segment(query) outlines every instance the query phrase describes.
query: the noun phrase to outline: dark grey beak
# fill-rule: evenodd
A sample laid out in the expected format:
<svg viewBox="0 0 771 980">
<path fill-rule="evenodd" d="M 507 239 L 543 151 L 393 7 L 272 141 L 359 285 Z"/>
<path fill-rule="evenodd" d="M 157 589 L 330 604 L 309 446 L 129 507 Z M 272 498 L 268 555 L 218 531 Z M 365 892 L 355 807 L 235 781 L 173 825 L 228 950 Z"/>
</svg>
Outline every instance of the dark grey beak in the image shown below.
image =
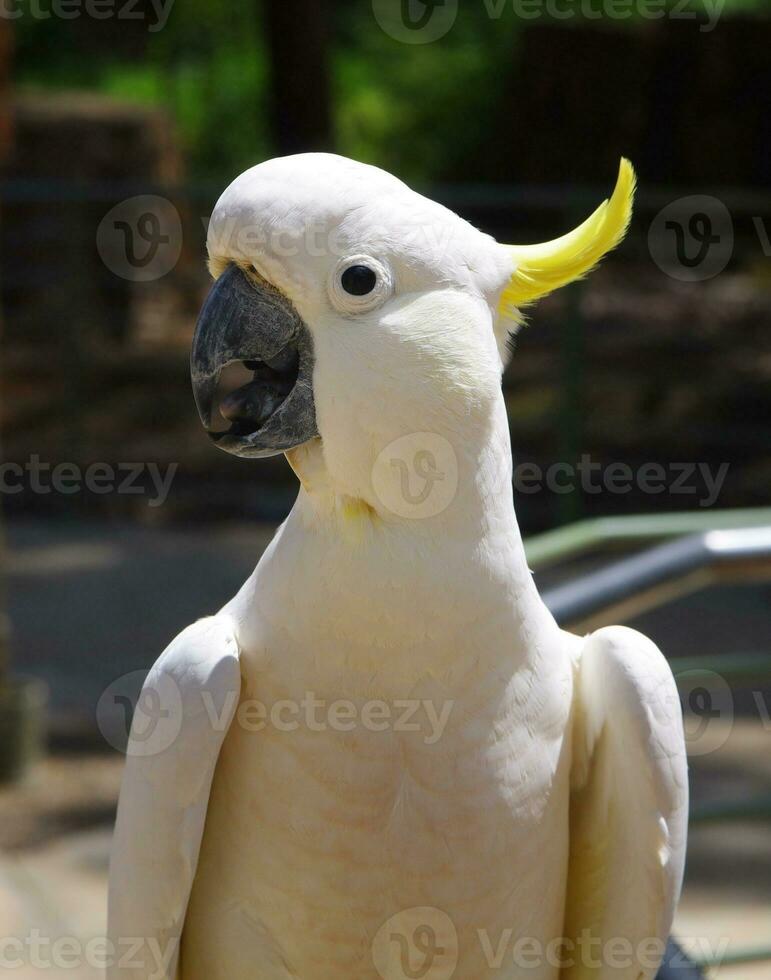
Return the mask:
<svg viewBox="0 0 771 980">
<path fill-rule="evenodd" d="M 274 455 L 296 447 L 318 435 L 312 388 L 313 353 L 311 336 L 305 324 L 289 301 L 280 292 L 256 284 L 240 269 L 233 265 L 214 283 L 198 319 L 191 354 L 191 377 L 196 404 L 203 424 L 219 448 L 242 457 L 262 457 Z M 224 366 L 241 361 L 253 374 L 253 380 L 224 399 L 218 410 L 232 425 L 224 432 L 211 431 L 212 415 L 219 377 Z"/>
</svg>

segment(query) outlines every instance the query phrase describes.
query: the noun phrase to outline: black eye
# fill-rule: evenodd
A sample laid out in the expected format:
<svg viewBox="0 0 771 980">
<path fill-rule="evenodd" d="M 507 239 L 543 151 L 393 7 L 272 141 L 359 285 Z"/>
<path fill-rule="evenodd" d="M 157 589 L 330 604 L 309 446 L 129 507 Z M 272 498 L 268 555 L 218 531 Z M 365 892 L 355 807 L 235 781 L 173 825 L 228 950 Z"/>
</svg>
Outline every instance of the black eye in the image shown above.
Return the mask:
<svg viewBox="0 0 771 980">
<path fill-rule="evenodd" d="M 351 295 L 356 296 L 366 296 L 374 290 L 377 284 L 377 274 L 370 268 L 363 265 L 353 265 L 345 270 L 341 277 L 341 283 L 344 290 Z"/>
</svg>

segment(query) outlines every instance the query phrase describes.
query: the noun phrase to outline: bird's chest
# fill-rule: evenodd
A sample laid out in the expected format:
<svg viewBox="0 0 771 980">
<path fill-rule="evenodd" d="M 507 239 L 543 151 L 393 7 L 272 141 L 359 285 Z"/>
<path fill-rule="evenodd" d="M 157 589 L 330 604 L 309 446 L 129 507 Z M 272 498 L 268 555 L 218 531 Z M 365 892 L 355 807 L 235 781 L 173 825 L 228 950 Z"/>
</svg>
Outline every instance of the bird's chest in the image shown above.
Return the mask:
<svg viewBox="0 0 771 980">
<path fill-rule="evenodd" d="M 567 810 L 566 772 L 562 760 L 568 697 L 552 676 L 534 699 L 532 678 L 513 684 L 501 699 L 500 681 L 486 676 L 462 689 L 428 680 L 408 691 L 325 690 L 319 684 L 299 685 L 262 675 L 259 700 L 246 691 L 218 765 L 183 948 L 184 980 L 230 978 L 321 980 L 342 975 L 378 978 L 377 957 L 393 942 L 392 954 L 415 958 L 431 936 L 445 949 L 449 941 L 468 977 L 488 976 L 486 962 L 508 928 L 529 936 L 557 924 L 563 899 Z M 540 896 L 537 916 L 531 899 L 535 889 Z"/>
</svg>

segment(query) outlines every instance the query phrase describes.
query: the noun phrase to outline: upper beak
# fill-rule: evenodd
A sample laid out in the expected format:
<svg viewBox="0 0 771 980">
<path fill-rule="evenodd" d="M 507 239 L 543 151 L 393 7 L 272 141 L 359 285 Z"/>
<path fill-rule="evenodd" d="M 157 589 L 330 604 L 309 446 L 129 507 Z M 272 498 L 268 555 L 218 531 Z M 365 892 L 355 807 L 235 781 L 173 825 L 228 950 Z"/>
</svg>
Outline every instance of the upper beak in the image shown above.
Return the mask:
<svg viewBox="0 0 771 980">
<path fill-rule="evenodd" d="M 205 302 L 196 326 L 191 355 L 191 376 L 194 394 L 200 417 L 210 436 L 220 448 L 240 456 L 257 457 L 274 455 L 296 447 L 318 435 L 312 388 L 313 352 L 310 331 L 288 299 L 276 290 L 256 284 L 233 264 L 214 284 Z M 223 400 L 219 411 L 232 424 L 226 432 L 211 431 L 212 414 L 220 372 L 227 365 L 241 360 L 255 374 L 252 381 Z"/>
</svg>

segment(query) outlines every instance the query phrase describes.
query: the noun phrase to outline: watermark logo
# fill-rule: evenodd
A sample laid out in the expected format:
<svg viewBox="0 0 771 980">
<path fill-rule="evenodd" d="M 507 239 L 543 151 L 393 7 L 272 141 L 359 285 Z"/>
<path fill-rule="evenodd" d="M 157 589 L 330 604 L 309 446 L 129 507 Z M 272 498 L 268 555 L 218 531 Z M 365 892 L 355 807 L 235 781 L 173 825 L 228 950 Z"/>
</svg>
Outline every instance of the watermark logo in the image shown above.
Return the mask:
<svg viewBox="0 0 771 980">
<path fill-rule="evenodd" d="M 178 466 L 177 462 L 168 464 L 164 472 L 157 463 L 143 463 L 139 462 L 111 464 L 104 462 L 94 462 L 85 467 L 75 463 L 65 461 L 53 463 L 42 460 L 39 455 L 33 453 L 24 464 L 10 461 L 0 464 L 0 495 L 12 495 L 29 492 L 34 495 L 72 495 L 86 492 L 98 496 L 113 494 L 122 495 L 139 495 L 148 497 L 148 506 L 155 508 L 162 506 L 168 497 Z"/>
<path fill-rule="evenodd" d="M 290 219 L 275 225 L 256 222 L 245 222 L 232 215 L 214 219 L 210 216 L 201 218 L 210 253 L 232 253 L 245 257 L 276 259 L 306 258 L 313 259 L 328 257 L 347 260 L 360 246 L 352 238 L 351 230 L 337 221 Z M 427 261 L 442 263 L 450 247 L 457 243 L 458 228 L 453 222 L 420 220 L 417 216 L 400 222 L 399 238 L 405 249 L 411 249 L 425 257 Z M 389 242 L 394 231 L 384 224 L 367 223 L 366 233 L 369 243 Z"/>
<path fill-rule="evenodd" d="M 695 669 L 677 673 L 677 683 L 683 711 L 684 734 L 689 757 L 706 756 L 721 749 L 730 737 L 734 716 L 734 704 L 731 689 L 725 678 L 715 672 Z"/>
<path fill-rule="evenodd" d="M 714 277 L 724 270 L 732 255 L 734 242 L 733 222 L 727 206 L 717 198 L 707 195 L 692 195 L 672 201 L 656 215 L 649 228 L 648 245 L 653 260 L 664 273 L 677 280 L 689 282 L 703 281 Z"/>
<path fill-rule="evenodd" d="M 157 195 L 140 195 L 123 201 L 111 209 L 101 221 L 97 231 L 97 248 L 102 261 L 115 275 L 133 282 L 148 282 L 160 279 L 175 267 L 182 251 L 183 237 L 181 220 L 178 211 L 170 201 Z"/>
<path fill-rule="evenodd" d="M 375 733 L 393 732 L 406 735 L 427 746 L 433 746 L 443 737 L 455 704 L 453 700 L 436 701 L 416 698 L 372 699 L 358 702 L 347 698 L 328 699 L 320 697 L 312 690 L 297 699 L 279 699 L 271 702 L 239 697 L 238 690 L 230 690 L 217 697 L 208 688 L 192 693 L 184 708 L 180 687 L 170 674 L 157 668 L 148 674 L 140 669 L 115 679 L 100 696 L 96 710 L 97 725 L 106 741 L 114 748 L 131 756 L 150 756 L 160 754 L 172 745 L 182 730 L 186 710 L 191 718 L 203 720 L 212 732 L 224 734 L 230 725 L 251 734 L 338 733 L 366 732 Z"/>
<path fill-rule="evenodd" d="M 394 515 L 408 519 L 423 519 L 437 516 L 447 509 L 455 498 L 458 486 L 458 462 L 454 449 L 447 439 L 436 433 L 418 432 L 403 436 L 393 441 L 378 454 L 372 472 L 373 488 L 382 505 Z"/>
<path fill-rule="evenodd" d="M 558 495 L 572 494 L 579 491 L 589 495 L 609 494 L 620 495 L 635 493 L 647 495 L 687 495 L 696 497 L 699 507 L 711 507 L 717 502 L 731 465 L 727 461 L 715 466 L 705 462 L 672 462 L 665 465 L 654 461 L 645 462 L 635 468 L 621 460 L 604 463 L 595 460 L 588 454 L 582 454 L 576 462 L 557 461 L 544 468 L 534 461 L 521 462 L 514 467 L 512 477 L 513 486 L 517 493 L 529 495 L 545 491 Z"/>
<path fill-rule="evenodd" d="M 152 980 L 169 980 L 179 951 L 179 936 L 173 935 L 162 942 L 159 937 L 121 936 L 115 939 L 104 936 L 49 935 L 34 927 L 22 935 L 0 935 L 0 970 L 24 970 L 23 976 L 42 971 L 78 971 L 77 975 L 113 969 Z M 595 973 L 603 968 L 627 973 L 634 966 L 634 976 L 653 975 L 663 958 L 666 943 L 659 937 L 646 937 L 636 943 L 619 936 L 600 938 L 584 928 L 577 938 L 557 937 L 547 941 L 519 934 L 510 926 L 493 936 L 485 927 L 475 930 L 487 966 L 498 976 L 512 977 L 510 964 L 518 976 L 543 975 L 546 966 L 549 974 L 579 966 L 584 972 Z M 378 974 L 387 980 L 450 980 L 457 967 L 457 936 L 448 915 L 433 907 L 410 909 L 390 918 L 378 932 L 372 952 Z M 730 950 L 731 939 L 723 935 L 713 939 L 679 935 L 679 943 L 694 958 L 719 967 Z M 669 952 L 666 963 L 673 973 L 692 967 L 682 950 Z M 260 928 L 255 917 L 243 911 L 241 916 L 251 927 Z"/>
<path fill-rule="evenodd" d="M 35 20 L 75 20 L 82 17 L 100 21 L 113 19 L 139 21 L 148 20 L 148 33 L 156 33 L 165 27 L 175 0 L 151 0 L 149 6 L 140 4 L 137 0 L 0 0 L 0 19 L 16 20 L 25 16 Z"/>
<path fill-rule="evenodd" d="M 31 971 L 24 970 L 24 975 L 39 975 L 43 971 L 76 971 L 82 977 L 84 967 L 90 977 L 95 970 L 100 977 L 103 971 L 112 968 L 152 980 L 163 980 L 170 976 L 170 970 L 179 946 L 179 938 L 173 937 L 162 944 L 158 937 L 119 937 L 116 942 L 105 936 L 96 936 L 86 940 L 74 935 L 50 936 L 33 927 L 25 936 L 0 936 L 0 970 L 17 970 L 29 966 Z"/>
<path fill-rule="evenodd" d="M 379 929 L 372 943 L 372 957 L 375 968 L 383 980 L 449 980 L 455 972 L 458 961 L 458 938 L 456 929 L 450 917 L 440 909 L 426 906 L 406 909 L 390 917 Z"/>
<path fill-rule="evenodd" d="M 340 698 L 331 701 L 317 696 L 315 692 L 308 690 L 300 700 L 280 699 L 269 704 L 255 699 L 241 699 L 235 712 L 234 724 L 247 732 L 254 733 L 269 731 L 280 733 L 292 733 L 300 731 L 315 733 L 327 732 L 348 733 L 356 731 L 410 733 L 427 745 L 434 745 L 442 738 L 455 704 L 453 700 L 435 702 L 429 699 L 406 698 L 389 701 L 373 699 L 358 703 L 352 700 Z M 216 705 L 208 692 L 203 692 L 202 699 L 213 730 L 224 730 L 223 719 L 228 718 L 237 696 L 233 691 L 223 705 Z"/>
<path fill-rule="evenodd" d="M 111 683 L 102 694 L 97 704 L 96 717 L 98 728 L 109 745 L 129 756 L 147 757 L 161 754 L 173 744 L 181 732 L 183 719 L 183 705 L 179 687 L 170 675 L 162 671 L 155 671 L 148 678 L 146 671 L 138 670 L 121 676 Z"/>
<path fill-rule="evenodd" d="M 398 42 L 415 45 L 432 43 L 446 36 L 454 25 L 457 18 L 459 6 L 458 0 L 371 0 L 375 18 L 383 31 Z"/>
<path fill-rule="evenodd" d="M 525 22 L 544 20 L 558 23 L 573 19 L 592 21 L 597 19 L 623 21 L 634 18 L 642 20 L 685 20 L 699 22 L 699 32 L 708 33 L 715 28 L 722 14 L 725 0 L 677 0 L 669 6 L 660 0 L 478 0 L 490 21 L 500 21 L 507 13 Z M 378 23 L 385 33 L 399 42 L 409 44 L 424 44 L 439 40 L 449 33 L 456 21 L 459 7 L 458 0 L 372 0 L 373 12 Z"/>
</svg>

